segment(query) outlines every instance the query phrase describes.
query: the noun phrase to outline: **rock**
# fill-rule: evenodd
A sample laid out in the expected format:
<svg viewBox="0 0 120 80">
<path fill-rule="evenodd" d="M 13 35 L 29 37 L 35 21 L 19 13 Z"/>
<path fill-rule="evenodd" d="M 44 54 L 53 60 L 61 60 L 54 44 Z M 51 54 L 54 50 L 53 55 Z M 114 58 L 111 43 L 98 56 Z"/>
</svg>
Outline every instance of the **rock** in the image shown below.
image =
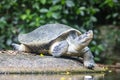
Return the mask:
<svg viewBox="0 0 120 80">
<path fill-rule="evenodd" d="M 29 74 L 34 73 L 44 73 L 51 74 L 58 73 L 63 74 L 80 73 L 84 73 L 88 72 L 89 73 L 94 72 L 94 73 L 98 72 L 102 72 L 106 71 L 103 67 L 99 67 L 97 66 L 92 70 L 85 68 L 84 68 L 82 63 L 78 60 L 74 58 L 57 58 L 50 56 L 38 55 L 33 54 L 14 51 L 9 50 L 7 51 L 0 51 L 0 73 L 13 74 L 18 73 L 22 74 L 20 73 L 25 73 Z"/>
</svg>

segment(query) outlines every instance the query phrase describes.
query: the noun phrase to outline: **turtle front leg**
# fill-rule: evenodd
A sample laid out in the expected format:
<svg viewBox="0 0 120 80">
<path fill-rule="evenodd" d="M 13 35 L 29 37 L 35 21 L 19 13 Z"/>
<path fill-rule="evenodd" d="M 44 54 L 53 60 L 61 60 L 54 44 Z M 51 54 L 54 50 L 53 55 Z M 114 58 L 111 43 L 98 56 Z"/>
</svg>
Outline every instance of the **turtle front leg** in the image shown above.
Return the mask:
<svg viewBox="0 0 120 80">
<path fill-rule="evenodd" d="M 84 55 L 83 53 L 84 57 L 83 55 L 84 61 L 83 62 L 85 67 L 87 67 L 89 69 L 93 69 L 95 65 L 94 59 L 92 58 L 94 58 L 89 48 L 87 47 L 86 46 L 83 50 Z"/>
<path fill-rule="evenodd" d="M 49 53 L 55 57 L 59 57 L 67 52 L 68 48 L 68 44 L 67 41 L 59 41 L 61 42 L 57 42 L 53 43 L 53 44 L 50 48 L 50 49 Z"/>
</svg>

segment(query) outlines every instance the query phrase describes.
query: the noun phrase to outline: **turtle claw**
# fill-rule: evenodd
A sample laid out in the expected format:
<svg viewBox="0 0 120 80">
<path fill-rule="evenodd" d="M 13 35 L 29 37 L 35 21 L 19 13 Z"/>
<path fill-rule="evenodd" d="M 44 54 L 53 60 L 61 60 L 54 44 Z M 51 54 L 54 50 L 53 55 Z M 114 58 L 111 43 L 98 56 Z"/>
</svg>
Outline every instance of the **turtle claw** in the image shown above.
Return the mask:
<svg viewBox="0 0 120 80">
<path fill-rule="evenodd" d="M 90 65 L 86 68 L 91 69 L 95 68 L 94 67 L 94 65 Z"/>
<path fill-rule="evenodd" d="M 95 66 L 94 67 L 95 63 L 93 62 L 85 61 L 84 64 L 84 66 L 88 68 L 89 69 L 93 69 Z"/>
</svg>

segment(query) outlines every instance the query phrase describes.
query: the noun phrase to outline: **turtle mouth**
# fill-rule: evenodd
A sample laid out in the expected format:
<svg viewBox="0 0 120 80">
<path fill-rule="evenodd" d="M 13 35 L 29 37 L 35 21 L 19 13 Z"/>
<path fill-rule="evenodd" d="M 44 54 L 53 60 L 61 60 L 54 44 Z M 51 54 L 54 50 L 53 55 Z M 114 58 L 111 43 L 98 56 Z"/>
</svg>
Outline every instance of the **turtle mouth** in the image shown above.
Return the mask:
<svg viewBox="0 0 120 80">
<path fill-rule="evenodd" d="M 89 38 L 85 40 L 84 39 L 83 43 L 87 43 L 85 42 L 91 41 L 92 38 Z"/>
</svg>

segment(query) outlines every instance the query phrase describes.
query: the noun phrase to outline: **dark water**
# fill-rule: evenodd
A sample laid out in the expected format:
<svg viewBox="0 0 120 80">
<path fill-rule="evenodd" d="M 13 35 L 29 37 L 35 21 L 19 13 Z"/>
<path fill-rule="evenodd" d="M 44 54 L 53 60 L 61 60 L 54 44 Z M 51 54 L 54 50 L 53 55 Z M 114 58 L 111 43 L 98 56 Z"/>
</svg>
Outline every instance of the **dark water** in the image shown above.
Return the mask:
<svg viewBox="0 0 120 80">
<path fill-rule="evenodd" d="M 13 75 L 7 75 L 9 74 L 5 75 L 1 74 L 0 76 L 0 80 L 120 80 L 120 72 L 114 73 L 116 72 L 112 73 L 100 74 L 84 74 L 70 75 L 65 74 L 67 75 L 43 75 L 39 74 L 38 76 L 38 74 L 36 75 L 32 74 L 28 75 L 18 75 L 20 74 L 15 75 L 11 74 Z"/>
</svg>

